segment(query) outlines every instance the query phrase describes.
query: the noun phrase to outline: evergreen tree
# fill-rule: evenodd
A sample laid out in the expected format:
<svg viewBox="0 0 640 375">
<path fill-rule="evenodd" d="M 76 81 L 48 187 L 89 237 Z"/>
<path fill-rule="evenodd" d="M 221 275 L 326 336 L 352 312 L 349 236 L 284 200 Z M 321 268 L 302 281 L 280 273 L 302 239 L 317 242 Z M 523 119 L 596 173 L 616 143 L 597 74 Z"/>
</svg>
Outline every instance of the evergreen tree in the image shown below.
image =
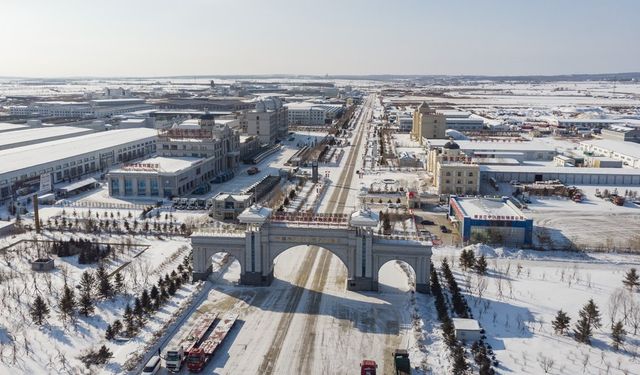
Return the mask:
<svg viewBox="0 0 640 375">
<path fill-rule="evenodd" d="M 153 308 L 151 299 L 148 291 L 145 288 L 142 293 L 140 297 L 140 301 L 143 309 L 145 313 L 147 313 L 151 312 Z"/>
<path fill-rule="evenodd" d="M 108 324 L 105 331 L 105 339 L 110 340 L 111 340 L 115 337 L 115 333 L 114 332 L 111 324 Z"/>
<path fill-rule="evenodd" d="M 170 296 L 172 296 L 176 293 L 177 289 L 175 282 L 172 280 L 170 280 L 167 287 L 167 292 L 168 292 Z"/>
<path fill-rule="evenodd" d="M 138 326 L 143 326 L 144 324 L 144 309 L 142 305 L 141 301 L 139 297 L 136 297 L 134 301 L 134 305 L 133 312 L 137 321 Z"/>
<path fill-rule="evenodd" d="M 600 314 L 597 307 L 593 301 L 594 300 L 589 300 L 579 313 L 580 319 L 576 324 L 574 329 L 574 333 L 576 340 L 583 343 L 590 344 L 590 339 L 592 335 L 592 330 L 599 328 L 601 324 L 600 319 Z"/>
<path fill-rule="evenodd" d="M 151 288 L 150 293 L 150 298 L 154 300 L 158 300 L 159 298 L 159 291 L 158 289 L 155 285 Z"/>
<path fill-rule="evenodd" d="M 483 275 L 486 273 L 487 269 L 487 264 L 486 259 L 484 255 L 481 255 L 477 260 L 475 263 L 474 269 L 476 273 Z"/>
<path fill-rule="evenodd" d="M 166 301 L 170 297 L 168 292 L 167 291 L 166 287 L 164 285 L 160 287 L 160 297 L 161 301 Z"/>
<path fill-rule="evenodd" d="M 75 312 L 76 305 L 75 295 L 72 289 L 65 284 L 62 295 L 59 301 L 59 306 L 58 306 L 62 320 L 65 321 L 69 318 L 73 316 Z"/>
<path fill-rule="evenodd" d="M 99 364 L 103 364 L 107 362 L 108 362 L 109 359 L 113 357 L 113 353 L 104 345 L 102 345 L 97 354 Z"/>
<path fill-rule="evenodd" d="M 593 300 L 594 299 L 590 299 L 586 305 L 584 307 L 584 311 L 586 312 L 589 322 L 590 326 L 594 328 L 595 329 L 599 329 L 601 326 L 601 319 L 599 311 Z"/>
<path fill-rule="evenodd" d="M 93 301 L 91 295 L 91 291 L 95 280 L 92 274 L 88 271 L 84 271 L 81 277 L 80 284 L 80 289 L 81 293 L 79 301 L 79 312 L 84 315 L 87 316 L 92 313 L 93 313 L 94 309 Z"/>
<path fill-rule="evenodd" d="M 113 322 L 112 327 L 114 335 L 114 336 L 117 335 L 121 332 L 123 327 L 121 321 L 117 319 Z"/>
<path fill-rule="evenodd" d="M 555 318 L 552 322 L 552 325 L 554 329 L 554 332 L 557 334 L 563 335 L 568 328 L 569 328 L 570 322 L 570 318 L 566 313 L 561 310 L 559 310 Z"/>
<path fill-rule="evenodd" d="M 103 264 L 100 264 L 96 272 L 97 282 L 98 280 L 98 292 L 101 297 L 106 299 L 111 297 L 113 294 L 113 287 L 109 279 L 109 276 L 104 267 Z"/>
<path fill-rule="evenodd" d="M 615 350 L 618 350 L 625 340 L 626 331 L 625 330 L 622 321 L 619 321 L 613 325 L 612 327 L 612 331 L 611 335 L 612 337 L 612 344 Z"/>
<path fill-rule="evenodd" d="M 631 291 L 632 291 L 639 286 L 640 286 L 640 277 L 637 272 L 636 268 L 631 268 L 625 275 L 625 279 L 623 280 L 623 284 Z"/>
<path fill-rule="evenodd" d="M 84 315 L 87 316 L 95 311 L 94 310 L 94 306 L 93 301 L 90 294 L 85 291 L 82 291 L 79 301 L 79 312 Z"/>
<path fill-rule="evenodd" d="M 114 276 L 114 288 L 117 293 L 122 293 L 124 290 L 124 279 L 120 272 L 116 272 L 116 273 Z"/>
<path fill-rule="evenodd" d="M 137 326 L 135 317 L 131 308 L 129 304 L 127 304 L 123 315 L 123 319 L 127 336 L 131 338 L 132 337 L 136 334 L 137 330 Z"/>
<path fill-rule="evenodd" d="M 469 249 L 467 250 L 462 250 L 459 260 L 460 264 L 464 271 L 466 271 L 470 268 L 473 268 L 475 265 L 475 256 L 473 250 Z"/>
<path fill-rule="evenodd" d="M 461 375 L 466 373 L 469 367 L 464 355 L 464 349 L 459 345 L 455 345 L 452 350 L 452 354 L 453 360 L 452 359 L 453 371 L 453 375 Z"/>
<path fill-rule="evenodd" d="M 34 300 L 30 308 L 30 314 L 34 322 L 38 325 L 42 325 L 43 323 L 49 315 L 49 308 L 46 303 L 42 297 L 38 295 Z"/>
</svg>

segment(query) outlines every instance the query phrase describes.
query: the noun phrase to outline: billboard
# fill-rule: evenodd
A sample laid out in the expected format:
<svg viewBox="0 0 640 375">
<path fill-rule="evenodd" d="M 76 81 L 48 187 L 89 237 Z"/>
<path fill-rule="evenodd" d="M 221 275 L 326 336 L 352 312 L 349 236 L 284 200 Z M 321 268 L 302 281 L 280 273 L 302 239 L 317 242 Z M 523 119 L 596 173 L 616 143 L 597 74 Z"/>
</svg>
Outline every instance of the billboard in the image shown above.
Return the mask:
<svg viewBox="0 0 640 375">
<path fill-rule="evenodd" d="M 52 191 L 53 187 L 53 178 L 52 173 L 45 173 L 41 175 L 40 176 L 40 185 L 38 193 L 48 193 Z"/>
</svg>

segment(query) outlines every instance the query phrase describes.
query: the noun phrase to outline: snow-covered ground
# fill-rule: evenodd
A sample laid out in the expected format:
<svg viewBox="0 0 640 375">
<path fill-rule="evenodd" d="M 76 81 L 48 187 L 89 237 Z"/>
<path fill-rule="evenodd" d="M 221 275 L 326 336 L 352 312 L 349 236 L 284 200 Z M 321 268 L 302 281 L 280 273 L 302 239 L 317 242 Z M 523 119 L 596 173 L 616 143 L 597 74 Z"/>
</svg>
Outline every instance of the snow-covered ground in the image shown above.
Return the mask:
<svg viewBox="0 0 640 375">
<path fill-rule="evenodd" d="M 640 257 L 623 254 L 593 254 L 496 249 L 483 245 L 470 247 L 479 255 L 483 254 L 487 256 L 489 268 L 486 276 L 480 277 L 469 271 L 461 271 L 458 260 L 460 250 L 452 248 L 435 249 L 434 264 L 439 267 L 443 258 L 447 257 L 462 289 L 474 314 L 486 331 L 487 341 L 493 348 L 500 363 L 497 371 L 501 373 L 536 374 L 543 373 L 537 358 L 546 357 L 554 361 L 552 374 L 638 374 L 640 367 L 640 335 L 634 334 L 630 319 L 626 324 L 627 338 L 623 350 L 615 351 L 611 345 L 611 312 L 609 300 L 610 296 L 623 288 L 622 280 L 626 271 L 633 267 L 640 267 Z M 551 322 L 560 308 L 571 317 L 571 328 L 578 317 L 578 312 L 589 299 L 593 299 L 602 314 L 602 328 L 595 330 L 591 346 L 579 343 L 570 337 L 554 334 Z M 628 298 L 640 307 L 640 296 L 636 293 L 628 293 Z M 486 282 L 486 290 L 478 298 L 478 286 Z M 622 319 L 622 306 L 618 306 L 614 320 Z"/>
<path fill-rule="evenodd" d="M 175 269 L 189 250 L 188 239 L 182 238 L 163 240 L 141 236 L 90 236 L 79 234 L 70 235 L 44 231 L 40 236 L 29 233 L 3 239 L 0 292 L 3 297 L 3 307 L 0 311 L 0 341 L 2 345 L 0 352 L 0 373 L 81 373 L 84 367 L 77 357 L 86 350 L 106 344 L 115 355 L 106 369 L 113 373 L 123 373 L 122 365 L 130 358 L 140 352 L 156 333 L 199 285 L 185 284 L 168 303 L 163 306 L 149 321 L 136 338 L 125 343 L 108 342 L 104 339 L 105 327 L 116 319 L 121 319 L 125 303 L 132 303 L 133 297 L 147 287 L 156 283 L 158 278 Z M 62 257 L 53 256 L 55 269 L 49 272 L 31 272 L 29 261 L 45 254 L 44 246 L 32 241 L 70 238 L 91 238 L 95 241 L 112 244 L 115 256 L 109 256 L 104 263 L 108 272 L 113 272 L 119 267 L 125 281 L 124 293 L 107 300 L 95 299 L 95 313 L 86 317 L 77 315 L 75 322 L 62 322 L 57 305 L 65 281 L 75 291 L 82 273 L 86 270 L 96 270 L 97 264 L 78 264 L 78 256 Z M 41 328 L 33 323 L 28 309 L 36 295 L 41 295 L 49 306 L 50 316 Z"/>
</svg>

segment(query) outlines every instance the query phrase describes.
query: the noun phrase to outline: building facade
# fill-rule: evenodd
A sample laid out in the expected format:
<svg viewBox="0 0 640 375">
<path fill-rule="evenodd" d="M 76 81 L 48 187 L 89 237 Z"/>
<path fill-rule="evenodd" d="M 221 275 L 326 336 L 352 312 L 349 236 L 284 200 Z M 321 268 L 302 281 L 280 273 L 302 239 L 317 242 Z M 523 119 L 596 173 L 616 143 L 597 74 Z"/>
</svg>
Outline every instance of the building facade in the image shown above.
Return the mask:
<svg viewBox="0 0 640 375">
<path fill-rule="evenodd" d="M 256 102 L 255 109 L 246 112 L 244 121 L 246 125 L 246 131 L 247 135 L 257 137 L 262 144 L 271 145 L 275 144 L 277 140 L 285 138 L 288 132 L 288 125 L 287 108 L 284 107 L 280 99 L 275 97 L 271 97 L 260 100 Z"/>
<path fill-rule="evenodd" d="M 213 198 L 213 203 L 211 209 L 211 216 L 215 219 L 222 221 L 233 221 L 237 220 L 239 214 L 241 213 L 250 206 L 253 200 L 253 196 L 249 194 L 233 193 L 220 193 Z"/>
<path fill-rule="evenodd" d="M 411 135 L 413 139 L 418 141 L 422 144 L 425 138 L 428 139 L 446 139 L 446 118 L 443 114 L 438 114 L 435 110 L 430 108 L 426 102 L 423 102 L 414 112 Z"/>
<path fill-rule="evenodd" d="M 427 171 L 433 175 L 432 184 L 435 188 L 438 194 L 477 194 L 479 190 L 479 184 L 480 180 L 479 173 L 480 169 L 478 164 L 472 162 L 470 158 L 460 151 L 459 147 L 454 141 L 448 141 L 442 148 L 431 150 L 427 157 Z"/>
</svg>

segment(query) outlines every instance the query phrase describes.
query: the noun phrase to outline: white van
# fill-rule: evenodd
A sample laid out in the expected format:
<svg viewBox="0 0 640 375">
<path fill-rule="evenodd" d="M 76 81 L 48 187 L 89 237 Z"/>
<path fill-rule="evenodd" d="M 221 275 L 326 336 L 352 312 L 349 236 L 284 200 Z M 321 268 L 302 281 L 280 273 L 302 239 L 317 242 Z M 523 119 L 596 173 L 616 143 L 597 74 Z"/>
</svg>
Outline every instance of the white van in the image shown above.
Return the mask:
<svg viewBox="0 0 640 375">
<path fill-rule="evenodd" d="M 161 361 L 160 357 L 156 355 L 151 358 L 145 365 L 141 374 L 144 375 L 153 375 L 157 373 L 160 369 L 161 365 Z"/>
</svg>

